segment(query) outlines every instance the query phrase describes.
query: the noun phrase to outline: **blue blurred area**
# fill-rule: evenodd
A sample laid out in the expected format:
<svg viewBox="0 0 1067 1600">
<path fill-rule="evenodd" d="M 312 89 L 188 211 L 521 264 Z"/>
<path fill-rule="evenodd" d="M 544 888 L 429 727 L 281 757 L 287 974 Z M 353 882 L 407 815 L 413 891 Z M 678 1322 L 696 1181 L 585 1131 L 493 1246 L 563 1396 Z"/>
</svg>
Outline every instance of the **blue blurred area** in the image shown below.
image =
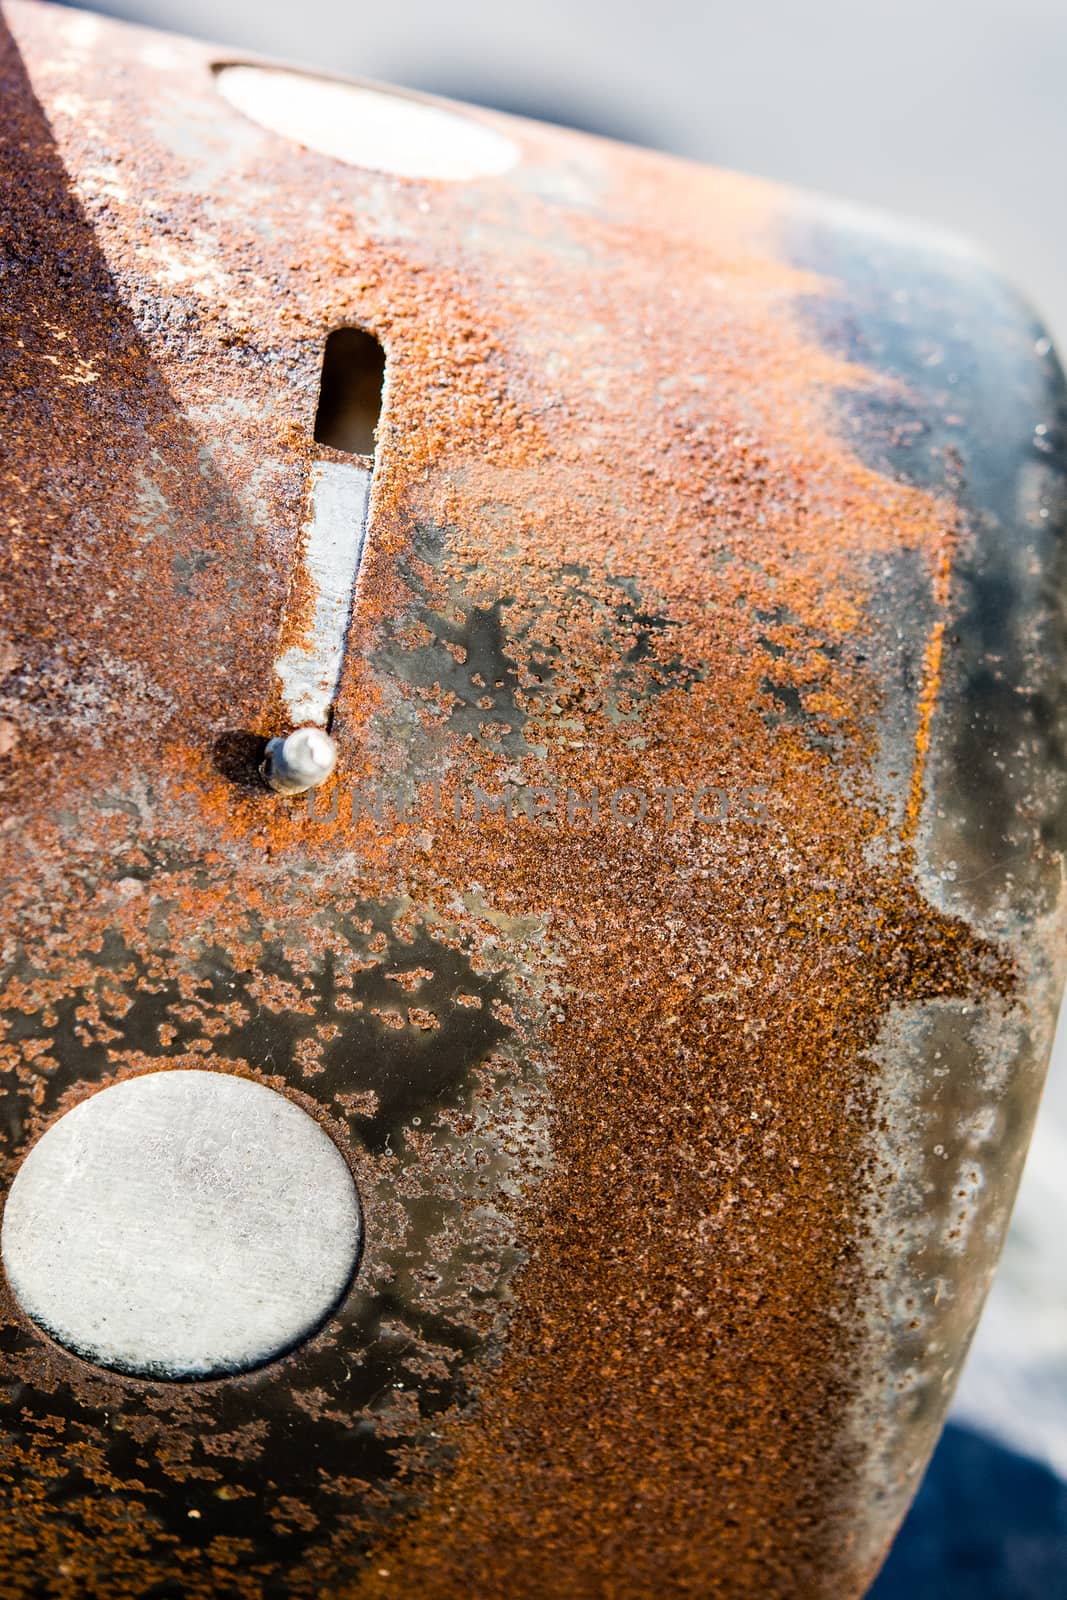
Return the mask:
<svg viewBox="0 0 1067 1600">
<path fill-rule="evenodd" d="M 1057 1600 L 1067 1594 L 1067 1487 L 1049 1468 L 959 1425 L 951 1424 L 945 1430 L 916 1500 L 868 1600 Z"/>
</svg>

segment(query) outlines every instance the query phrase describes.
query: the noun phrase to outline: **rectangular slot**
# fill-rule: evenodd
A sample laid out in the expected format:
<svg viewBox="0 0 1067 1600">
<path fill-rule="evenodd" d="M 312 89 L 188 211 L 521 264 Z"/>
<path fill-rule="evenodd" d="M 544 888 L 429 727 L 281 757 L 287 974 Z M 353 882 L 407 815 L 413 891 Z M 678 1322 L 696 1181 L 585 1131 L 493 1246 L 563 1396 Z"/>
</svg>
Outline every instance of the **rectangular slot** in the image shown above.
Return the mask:
<svg viewBox="0 0 1067 1600">
<path fill-rule="evenodd" d="M 367 331 L 354 327 L 341 327 L 328 334 L 324 351 L 319 398 L 314 429 L 315 442 L 346 453 L 367 457 L 374 456 L 376 429 L 380 418 L 385 371 L 385 353 L 379 341 Z"/>
<path fill-rule="evenodd" d="M 385 374 L 385 353 L 378 339 L 361 328 L 342 326 L 326 337 L 314 433 L 315 443 L 346 454 L 351 460 L 319 459 L 312 464 L 293 590 L 300 602 L 287 611 L 275 665 L 290 726 L 330 727 L 340 681 L 357 582 L 365 545 L 374 467 L 375 446 Z"/>
</svg>

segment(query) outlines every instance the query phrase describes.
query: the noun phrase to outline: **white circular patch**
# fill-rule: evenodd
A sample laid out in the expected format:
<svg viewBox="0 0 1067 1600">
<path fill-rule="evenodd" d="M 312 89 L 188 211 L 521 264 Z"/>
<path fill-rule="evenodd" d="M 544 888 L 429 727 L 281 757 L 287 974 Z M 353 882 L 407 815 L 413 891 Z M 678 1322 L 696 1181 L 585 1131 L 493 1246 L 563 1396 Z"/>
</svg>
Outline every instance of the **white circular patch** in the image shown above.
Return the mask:
<svg viewBox="0 0 1067 1600">
<path fill-rule="evenodd" d="M 33 1147 L 14 1179 L 3 1215 L 0 1254 L 10 1287 L 26 1312 L 60 1343 L 96 1364 L 144 1377 L 203 1378 L 246 1370 L 267 1361 L 311 1334 L 338 1304 L 357 1266 L 362 1228 L 358 1196 L 348 1167 L 334 1143 L 312 1118 L 287 1098 L 255 1082 L 219 1072 L 176 1070 L 147 1074 L 103 1089 L 62 1116 Z"/>
<path fill-rule="evenodd" d="M 520 151 L 512 141 L 494 129 L 438 105 L 383 90 L 278 68 L 226 64 L 216 70 L 217 85 L 225 100 L 252 120 L 280 136 L 343 162 L 403 178 L 461 181 L 502 174 L 518 163 Z"/>
</svg>

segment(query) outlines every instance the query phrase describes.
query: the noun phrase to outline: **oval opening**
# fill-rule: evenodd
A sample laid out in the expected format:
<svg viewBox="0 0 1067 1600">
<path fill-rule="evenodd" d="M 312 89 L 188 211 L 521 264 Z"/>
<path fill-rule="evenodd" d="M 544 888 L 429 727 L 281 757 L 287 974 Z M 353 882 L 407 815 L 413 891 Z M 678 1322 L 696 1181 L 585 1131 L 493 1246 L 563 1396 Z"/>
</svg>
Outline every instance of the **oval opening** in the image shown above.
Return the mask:
<svg viewBox="0 0 1067 1600">
<path fill-rule="evenodd" d="M 384 90 L 283 69 L 233 64 L 214 68 L 217 85 L 226 101 L 260 126 L 315 151 L 343 162 L 403 178 L 463 181 L 499 175 L 518 163 L 520 151 L 510 139 L 479 121 L 469 119 L 439 105 Z"/>
</svg>

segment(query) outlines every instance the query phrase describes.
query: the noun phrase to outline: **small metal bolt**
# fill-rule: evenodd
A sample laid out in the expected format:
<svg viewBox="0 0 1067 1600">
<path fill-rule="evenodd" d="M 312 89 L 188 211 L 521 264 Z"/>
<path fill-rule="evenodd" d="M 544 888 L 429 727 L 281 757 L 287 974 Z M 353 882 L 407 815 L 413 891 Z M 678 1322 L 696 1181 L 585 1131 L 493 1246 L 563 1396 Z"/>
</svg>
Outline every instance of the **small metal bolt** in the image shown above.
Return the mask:
<svg viewBox="0 0 1067 1600">
<path fill-rule="evenodd" d="M 297 795 L 319 786 L 335 771 L 337 752 L 333 739 L 323 730 L 315 726 L 304 726 L 284 736 L 271 739 L 266 746 L 265 757 L 260 770 L 267 785 L 278 794 Z"/>
</svg>

